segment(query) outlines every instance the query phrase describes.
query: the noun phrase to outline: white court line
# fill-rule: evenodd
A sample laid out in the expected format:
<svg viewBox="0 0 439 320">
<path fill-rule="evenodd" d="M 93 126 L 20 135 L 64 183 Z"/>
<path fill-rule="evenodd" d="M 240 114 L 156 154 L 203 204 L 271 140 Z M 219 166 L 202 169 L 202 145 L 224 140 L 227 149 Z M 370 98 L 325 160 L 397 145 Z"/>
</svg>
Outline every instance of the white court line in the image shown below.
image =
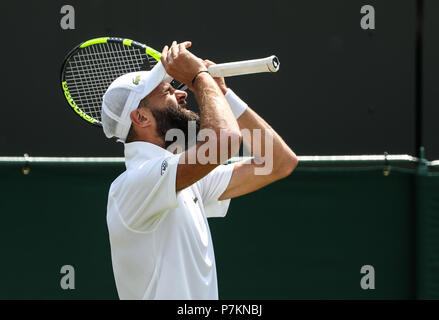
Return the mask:
<svg viewBox="0 0 439 320">
<path fill-rule="evenodd" d="M 400 155 L 346 155 L 324 156 L 298 156 L 299 162 L 308 163 L 331 162 L 337 163 L 344 162 L 385 162 L 386 160 L 390 162 L 418 162 L 419 158 L 405 154 Z M 124 163 L 124 157 L 31 157 L 26 155 L 19 157 L 0 157 L 0 162 L 35 163 Z M 235 157 L 230 160 L 233 163 L 250 157 Z M 426 165 L 439 165 L 439 160 L 434 161 L 426 161 Z"/>
</svg>

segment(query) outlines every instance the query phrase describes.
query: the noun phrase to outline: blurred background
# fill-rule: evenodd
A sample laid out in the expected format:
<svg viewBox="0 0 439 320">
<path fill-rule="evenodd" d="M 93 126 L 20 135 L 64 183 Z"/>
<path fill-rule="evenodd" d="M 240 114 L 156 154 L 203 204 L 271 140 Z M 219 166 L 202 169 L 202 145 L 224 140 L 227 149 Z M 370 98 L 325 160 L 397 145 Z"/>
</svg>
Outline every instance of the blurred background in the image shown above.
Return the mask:
<svg viewBox="0 0 439 320">
<path fill-rule="evenodd" d="M 61 91 L 60 70 L 65 55 L 80 42 L 100 36 L 114 36 L 134 39 L 158 50 L 174 41 L 192 40 L 192 53 L 219 63 L 277 55 L 281 62 L 280 72 L 273 74 L 259 74 L 229 78 L 226 83 L 271 125 L 302 159 L 299 168 L 288 178 L 251 195 L 233 200 L 227 218 L 210 221 L 215 246 L 221 299 L 406 299 L 439 297 L 439 223 L 439 180 L 435 172 L 435 160 L 439 159 L 439 119 L 438 60 L 439 1 L 430 0 L 343 0 L 197 1 L 73 0 L 42 2 L 29 1 L 0 3 L 0 27 L 8 33 L 3 42 L 3 76 L 1 98 L 4 111 L 0 120 L 0 169 L 1 213 L 0 240 L 4 258 L 0 268 L 0 299 L 117 299 L 112 271 L 105 217 L 106 199 L 109 185 L 125 168 L 121 161 L 72 163 L 52 162 L 30 163 L 14 157 L 123 157 L 123 145 L 106 139 L 101 129 L 90 126 L 71 111 Z M 330 161 L 326 158 L 307 159 L 302 156 L 352 155 L 408 155 L 402 160 L 374 160 Z M 63 290 L 60 285 L 62 265 L 71 265 L 75 267 L 76 286 L 74 290 Z M 75 29 L 63 30 L 60 25 L 63 5 L 72 5 L 75 13 Z M 364 15 L 360 11 L 365 4 L 375 8 L 375 29 L 362 30 L 360 22 Z M 375 289 L 365 289 L 360 286 L 363 265 L 372 265 L 375 271 Z M 194 98 L 190 96 L 193 108 L 197 110 Z"/>
</svg>

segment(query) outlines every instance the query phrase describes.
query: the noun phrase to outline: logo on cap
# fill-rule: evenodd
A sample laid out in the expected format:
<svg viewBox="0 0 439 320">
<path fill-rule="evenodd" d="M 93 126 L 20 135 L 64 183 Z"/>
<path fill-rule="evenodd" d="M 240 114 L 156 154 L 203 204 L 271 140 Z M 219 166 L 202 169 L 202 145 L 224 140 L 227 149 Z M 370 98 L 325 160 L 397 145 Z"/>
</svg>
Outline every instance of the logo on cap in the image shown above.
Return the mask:
<svg viewBox="0 0 439 320">
<path fill-rule="evenodd" d="M 137 77 L 132 80 L 133 84 L 138 85 L 140 80 L 140 76 L 138 75 Z"/>
</svg>

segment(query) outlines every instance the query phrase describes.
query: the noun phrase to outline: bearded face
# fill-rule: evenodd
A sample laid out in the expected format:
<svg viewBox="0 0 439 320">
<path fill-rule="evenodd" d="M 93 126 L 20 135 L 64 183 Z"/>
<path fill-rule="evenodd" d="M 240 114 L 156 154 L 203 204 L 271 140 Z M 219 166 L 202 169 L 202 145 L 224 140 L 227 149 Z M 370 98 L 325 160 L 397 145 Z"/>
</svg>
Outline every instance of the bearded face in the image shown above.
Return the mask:
<svg viewBox="0 0 439 320">
<path fill-rule="evenodd" d="M 163 138 L 164 142 L 164 148 L 166 149 L 177 140 L 176 136 L 172 141 L 166 141 L 165 137 L 167 132 L 172 129 L 177 129 L 181 130 L 184 134 L 185 140 L 185 146 L 180 146 L 186 150 L 196 141 L 189 141 L 189 130 L 195 126 L 196 130 L 196 134 L 198 134 L 200 127 L 200 119 L 198 114 L 194 112 L 184 108 L 179 105 L 168 104 L 166 107 L 161 109 L 152 107 L 150 110 L 156 121 L 156 125 L 157 133 L 159 137 Z"/>
</svg>

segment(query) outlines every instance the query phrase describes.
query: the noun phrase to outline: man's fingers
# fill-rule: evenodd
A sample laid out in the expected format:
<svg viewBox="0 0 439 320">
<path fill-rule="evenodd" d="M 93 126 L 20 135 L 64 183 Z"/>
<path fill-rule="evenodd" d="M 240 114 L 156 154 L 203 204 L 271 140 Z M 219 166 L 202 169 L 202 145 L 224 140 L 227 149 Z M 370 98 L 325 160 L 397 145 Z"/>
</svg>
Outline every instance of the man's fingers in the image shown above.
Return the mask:
<svg viewBox="0 0 439 320">
<path fill-rule="evenodd" d="M 206 67 L 213 65 L 215 65 L 215 63 L 210 60 L 206 59 L 205 58 L 204 63 Z"/>
<path fill-rule="evenodd" d="M 166 61 L 168 53 L 168 47 L 166 44 L 165 46 L 162 50 L 161 59 L 161 61 L 164 67 L 166 68 L 167 64 L 167 61 Z"/>
<path fill-rule="evenodd" d="M 195 74 L 201 70 L 205 70 L 206 68 L 202 60 L 194 55 L 187 49 L 192 45 L 192 41 L 186 41 L 178 43 L 174 40 L 169 47 L 165 46 L 162 51 L 162 56 L 161 61 L 166 70 L 169 75 L 180 82 L 185 83 L 190 89 L 190 84 Z"/>
<path fill-rule="evenodd" d="M 187 44 L 186 42 L 182 42 L 184 43 L 180 43 L 178 46 L 179 50 L 179 52 L 182 52 L 186 50 L 187 47 L 188 49 Z"/>
<path fill-rule="evenodd" d="M 169 48 L 167 52 L 167 60 L 168 64 L 173 62 L 171 61 L 173 60 L 172 57 L 173 45 L 172 43 L 169 47 Z"/>
<path fill-rule="evenodd" d="M 172 58 L 173 59 L 177 58 L 179 51 L 179 47 L 178 49 L 177 42 L 175 41 L 173 41 L 171 46 L 170 53 L 170 54 Z"/>
</svg>

